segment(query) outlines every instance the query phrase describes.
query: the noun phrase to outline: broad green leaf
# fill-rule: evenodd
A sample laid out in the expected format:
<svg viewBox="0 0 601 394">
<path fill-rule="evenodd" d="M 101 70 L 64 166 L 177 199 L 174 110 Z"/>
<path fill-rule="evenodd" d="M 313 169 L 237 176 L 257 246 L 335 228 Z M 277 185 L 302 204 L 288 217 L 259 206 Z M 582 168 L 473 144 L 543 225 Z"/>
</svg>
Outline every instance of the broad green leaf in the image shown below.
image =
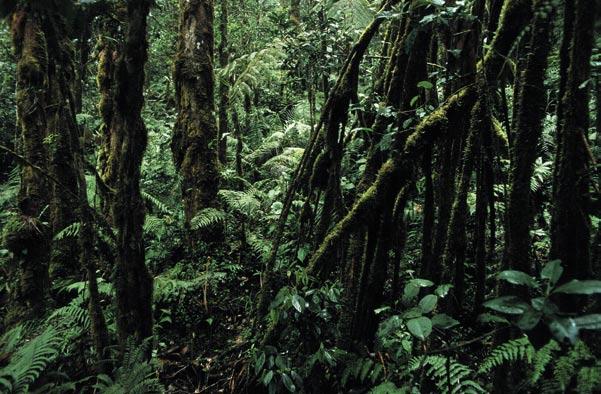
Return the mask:
<svg viewBox="0 0 601 394">
<path fill-rule="evenodd" d="M 497 276 L 500 280 L 501 279 L 513 284 L 520 285 L 525 285 L 531 288 L 535 288 L 539 286 L 536 280 L 529 275 L 523 272 L 514 270 L 508 270 L 500 272 Z"/>
<path fill-rule="evenodd" d="M 419 287 L 412 283 L 408 283 L 404 288 L 403 297 L 403 303 L 407 304 L 414 300 L 416 298 L 419 293 Z"/>
<path fill-rule="evenodd" d="M 545 297 L 532 298 L 531 303 L 532 307 L 536 310 L 541 311 L 545 314 L 551 315 L 559 313 L 559 308 L 553 303 Z"/>
<path fill-rule="evenodd" d="M 453 285 L 449 284 L 442 284 L 444 285 L 439 285 L 435 290 L 435 294 L 442 298 L 444 298 L 449 292 Z"/>
<path fill-rule="evenodd" d="M 556 288 L 552 293 L 556 293 L 577 294 L 588 295 L 601 293 L 601 281 L 597 280 L 586 280 L 582 281 L 578 280 L 573 280 Z"/>
<path fill-rule="evenodd" d="M 591 315 L 586 315 L 578 317 L 573 319 L 577 327 L 580 329 L 598 330 L 601 329 L 601 314 L 589 314 Z"/>
<path fill-rule="evenodd" d="M 435 284 L 431 281 L 426 279 L 421 279 L 417 278 L 419 279 L 412 279 L 408 282 L 418 287 L 430 287 L 434 285 Z"/>
<path fill-rule="evenodd" d="M 262 352 L 256 360 L 255 365 L 255 374 L 258 374 L 261 370 L 265 362 L 265 359 L 266 357 L 264 352 Z"/>
<path fill-rule="evenodd" d="M 487 301 L 483 305 L 488 308 L 500 312 L 510 314 L 522 314 L 529 306 L 519 298 L 515 296 L 503 296 Z"/>
<path fill-rule="evenodd" d="M 411 308 L 403 313 L 402 315 L 403 319 L 411 319 L 415 318 L 420 317 L 422 316 L 422 312 L 421 308 L 415 307 L 413 308 Z"/>
<path fill-rule="evenodd" d="M 271 381 L 273 377 L 274 373 L 272 370 L 269 370 L 265 375 L 263 379 L 263 384 L 266 386 L 268 386 Z"/>
<path fill-rule="evenodd" d="M 425 317 L 418 317 L 407 321 L 407 327 L 410 333 L 419 339 L 424 340 L 429 336 L 432 331 L 432 322 L 429 318 Z"/>
<path fill-rule="evenodd" d="M 437 314 L 433 316 L 431 320 L 434 327 L 437 327 L 443 329 L 447 329 L 455 326 L 459 324 L 459 322 L 453 318 L 445 314 L 441 313 L 442 314 Z"/>
<path fill-rule="evenodd" d="M 556 286 L 555 285 L 563 273 L 563 268 L 560 260 L 552 260 L 545 265 L 541 271 L 541 278 L 549 280 L 550 287 Z"/>
<path fill-rule="evenodd" d="M 296 387 L 293 382 L 291 378 L 285 373 L 282 373 L 281 378 L 282 376 L 282 382 L 289 392 L 294 392 L 296 391 Z"/>
<path fill-rule="evenodd" d="M 509 323 L 509 322 L 506 318 L 488 313 L 483 313 L 478 316 L 478 321 L 481 323 Z"/>
<path fill-rule="evenodd" d="M 305 303 L 303 298 L 297 295 L 293 295 L 292 300 L 292 305 L 299 313 L 302 312 L 304 304 Z"/>
<path fill-rule="evenodd" d="M 540 320 L 542 316 L 542 312 L 534 309 L 530 306 L 522 315 L 518 321 L 517 320 L 517 325 L 520 329 L 525 331 L 533 329 L 537 325 Z"/>
<path fill-rule="evenodd" d="M 567 338 L 572 344 L 576 342 L 577 337 L 578 333 L 578 328 L 574 319 L 569 318 L 565 319 L 560 319 L 554 320 L 548 325 L 552 333 L 559 342 L 564 342 Z"/>
<path fill-rule="evenodd" d="M 427 90 L 431 89 L 433 88 L 433 84 L 431 82 L 424 80 L 425 81 L 421 81 L 416 85 L 420 88 L 423 88 Z"/>
<path fill-rule="evenodd" d="M 436 295 L 429 294 L 420 300 L 419 305 L 420 310 L 421 309 L 422 313 L 428 313 L 434 310 L 437 304 L 438 298 Z"/>
</svg>

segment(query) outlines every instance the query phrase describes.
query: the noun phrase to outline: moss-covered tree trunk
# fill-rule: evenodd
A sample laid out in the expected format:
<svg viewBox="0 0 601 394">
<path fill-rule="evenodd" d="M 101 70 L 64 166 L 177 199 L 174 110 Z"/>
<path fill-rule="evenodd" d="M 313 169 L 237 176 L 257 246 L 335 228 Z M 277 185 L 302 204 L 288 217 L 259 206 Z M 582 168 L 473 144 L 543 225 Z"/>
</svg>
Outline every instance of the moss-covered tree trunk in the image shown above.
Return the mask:
<svg viewBox="0 0 601 394">
<path fill-rule="evenodd" d="M 219 108 L 218 119 L 219 149 L 218 155 L 220 164 L 225 164 L 227 161 L 227 136 L 229 129 L 228 115 L 229 97 L 228 84 L 223 76 L 219 83 Z M 220 33 L 220 41 L 218 49 L 219 61 L 219 66 L 223 69 L 227 66 L 229 59 L 228 36 L 228 0 L 222 0 L 221 4 L 219 29 Z"/>
<path fill-rule="evenodd" d="M 574 7 L 574 27 L 569 53 L 569 64 L 566 75 L 565 91 L 561 102 L 562 120 L 558 132 L 559 147 L 557 152 L 554 185 L 554 201 L 551 231 L 551 248 L 550 257 L 560 259 L 565 269 L 562 281 L 588 277 L 592 274 L 590 262 L 590 222 L 588 214 L 589 194 L 589 164 L 585 143 L 589 125 L 589 90 L 582 87 L 590 79 L 590 58 L 592 50 L 596 2 L 591 0 L 576 0 Z M 567 302 L 565 306 L 568 311 L 578 307 L 577 303 Z M 565 18 L 569 21 L 570 17 L 566 14 Z"/>
<path fill-rule="evenodd" d="M 113 224 L 117 230 L 117 258 L 114 279 L 116 294 L 116 318 L 118 339 L 121 345 L 125 345 L 127 338 L 131 337 L 139 341 L 152 335 L 152 281 L 145 264 L 143 229 L 145 214 L 145 208 L 140 189 L 141 165 L 147 141 L 147 131 L 141 116 L 142 107 L 144 103 L 143 92 L 145 77 L 144 67 L 147 59 L 147 45 L 146 31 L 150 0 L 131 0 L 126 3 L 117 3 L 116 15 L 122 16 L 123 39 L 118 41 L 114 50 L 106 54 L 111 57 L 111 64 L 108 70 L 101 68 L 99 78 L 106 78 L 108 96 L 101 96 L 101 110 L 105 110 L 105 101 L 110 103 L 110 109 L 102 112 L 106 133 L 110 138 L 109 152 L 110 178 L 115 190 L 110 199 L 110 208 Z M 103 75 L 106 70 L 109 74 Z"/>
<path fill-rule="evenodd" d="M 21 181 L 18 196 L 18 212 L 4 228 L 4 242 L 8 250 L 12 253 L 10 294 L 11 306 L 5 318 L 6 324 L 13 324 L 23 319 L 39 317 L 44 313 L 49 297 L 49 287 L 48 266 L 50 247 L 50 230 L 44 222 L 49 222 L 48 207 L 51 188 L 45 177 L 31 166 L 47 169 L 48 161 L 48 154 L 44 141 L 47 136 L 47 121 L 46 114 L 48 81 L 47 77 L 48 59 L 46 40 L 42 25 L 44 15 L 29 4 L 23 1 L 10 16 L 10 26 L 17 67 L 16 85 L 17 123 L 19 134 L 19 152 L 31 165 L 25 163 L 21 164 Z"/>
<path fill-rule="evenodd" d="M 548 56 L 551 48 L 550 41 L 550 36 L 552 25 L 552 10 L 547 10 L 549 6 L 545 1 L 537 1 L 535 5 L 535 17 L 531 27 L 530 51 L 526 60 L 526 67 L 522 75 L 517 122 L 511 154 L 510 186 L 509 201 L 507 212 L 507 233 L 506 257 L 509 267 L 526 272 L 531 273 L 530 254 L 531 247 L 530 238 L 530 229 L 533 218 L 532 202 L 530 190 L 530 181 L 533 174 L 533 166 L 537 156 L 537 147 L 542 131 L 542 124 L 545 114 L 547 99 L 546 90 L 544 86 Z"/>
<path fill-rule="evenodd" d="M 48 58 L 48 104 L 46 108 L 49 155 L 49 169 L 52 174 L 62 184 L 51 183 L 52 199 L 50 204 L 52 221 L 53 235 L 78 220 L 76 211 L 72 208 L 78 205 L 77 197 L 79 184 L 76 162 L 79 146 L 79 131 L 74 120 L 76 106 L 73 93 L 77 76 L 74 62 L 75 54 L 73 45 L 69 37 L 70 28 L 62 15 L 60 9 L 47 9 L 43 27 L 46 35 Z M 79 258 L 79 248 L 76 239 L 69 237 L 54 242 L 49 266 L 51 279 L 70 277 L 77 277 L 80 271 Z M 71 193 L 66 192 L 64 188 L 68 189 Z"/>
<path fill-rule="evenodd" d="M 176 89 L 176 102 L 178 113 L 171 146 L 175 164 L 182 178 L 182 191 L 185 219 L 188 226 L 199 211 L 205 208 L 215 206 L 219 184 L 217 127 L 214 115 L 214 104 L 213 95 L 214 87 L 213 64 L 213 30 L 214 8 L 212 0 L 180 0 L 179 36 L 174 71 L 174 77 Z"/>
</svg>

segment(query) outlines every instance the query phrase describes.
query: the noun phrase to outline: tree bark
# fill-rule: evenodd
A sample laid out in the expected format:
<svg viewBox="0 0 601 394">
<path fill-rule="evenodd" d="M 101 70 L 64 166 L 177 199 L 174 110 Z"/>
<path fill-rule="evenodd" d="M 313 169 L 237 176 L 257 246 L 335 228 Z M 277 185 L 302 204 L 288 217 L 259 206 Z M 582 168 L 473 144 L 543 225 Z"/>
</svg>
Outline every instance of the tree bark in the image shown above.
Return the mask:
<svg viewBox="0 0 601 394">
<path fill-rule="evenodd" d="M 182 178 L 182 193 L 186 226 L 189 227 L 192 220 L 201 209 L 216 206 L 220 179 L 217 153 L 218 149 L 217 126 L 214 114 L 213 94 L 214 90 L 213 61 L 213 27 L 214 9 L 212 0 L 180 0 L 179 38 L 175 64 L 174 76 L 176 91 L 176 102 L 178 113 L 171 145 L 175 165 Z"/>
</svg>

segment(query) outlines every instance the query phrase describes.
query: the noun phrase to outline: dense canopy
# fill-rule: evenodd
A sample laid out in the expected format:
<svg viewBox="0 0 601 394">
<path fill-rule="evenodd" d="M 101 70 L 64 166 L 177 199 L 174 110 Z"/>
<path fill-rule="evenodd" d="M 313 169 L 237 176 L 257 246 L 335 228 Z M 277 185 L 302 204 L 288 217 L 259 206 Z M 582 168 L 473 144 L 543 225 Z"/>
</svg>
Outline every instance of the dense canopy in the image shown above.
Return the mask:
<svg viewBox="0 0 601 394">
<path fill-rule="evenodd" d="M 589 0 L 0 0 L 0 393 L 8 393 L 573 393 L 601 393 L 601 176 L 601 1 Z"/>
</svg>

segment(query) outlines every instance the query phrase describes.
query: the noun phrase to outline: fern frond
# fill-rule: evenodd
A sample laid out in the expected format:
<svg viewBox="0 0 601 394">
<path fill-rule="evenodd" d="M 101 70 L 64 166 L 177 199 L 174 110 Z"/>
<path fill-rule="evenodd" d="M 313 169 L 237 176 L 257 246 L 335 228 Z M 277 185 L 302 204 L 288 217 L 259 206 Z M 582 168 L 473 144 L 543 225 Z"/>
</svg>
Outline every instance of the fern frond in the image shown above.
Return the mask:
<svg viewBox="0 0 601 394">
<path fill-rule="evenodd" d="M 506 362 L 515 362 L 521 360 L 523 360 L 530 364 L 535 356 L 536 351 L 526 336 L 509 341 L 496 347 L 490 354 L 481 364 L 478 372 L 481 374 L 485 374 L 489 372 L 494 368 L 499 366 Z"/>
<path fill-rule="evenodd" d="M 168 215 L 172 215 L 172 212 L 167 205 L 151 194 L 147 192 L 143 191 L 141 191 L 141 196 L 147 201 L 157 208 L 157 209 L 160 213 Z"/>
<path fill-rule="evenodd" d="M 553 359 L 554 353 L 560 350 L 559 344 L 555 340 L 551 340 L 551 341 L 537 351 L 534 357 L 533 362 L 533 371 L 530 380 L 532 384 L 536 384 L 541 377 L 550 361 Z"/>
<path fill-rule="evenodd" d="M 75 222 L 67 226 L 54 235 L 54 236 L 53 240 L 58 241 L 62 240 L 66 238 L 75 237 L 79 235 L 81 224 L 80 222 Z"/>
<path fill-rule="evenodd" d="M 428 356 L 414 357 L 409 364 L 410 370 L 416 370 L 421 367 L 425 368 L 425 373 L 435 384 L 440 393 L 484 393 L 485 391 L 477 381 L 473 380 L 475 373 L 471 368 L 461 363 L 456 360 L 441 356 L 434 355 Z"/>
<path fill-rule="evenodd" d="M 260 209 L 261 205 L 260 201 L 254 196 L 250 193 L 241 191 L 227 190 L 220 190 L 219 195 L 226 205 L 230 209 L 237 212 L 249 217 L 255 214 Z"/>
<path fill-rule="evenodd" d="M 214 225 L 225 222 L 227 214 L 221 210 L 216 208 L 205 208 L 198 212 L 196 216 L 191 220 L 191 228 L 194 230 L 198 230 L 205 229 Z"/>
<path fill-rule="evenodd" d="M 585 360 L 592 360 L 594 357 L 590 350 L 584 342 L 580 340 L 569 350 L 568 353 L 560 357 L 556 362 L 554 368 L 554 378 L 564 392 L 574 375 L 576 375 L 580 367 L 580 363 Z"/>
<path fill-rule="evenodd" d="M 152 362 L 147 361 L 147 355 L 150 351 L 151 347 L 151 338 L 147 338 L 138 347 L 132 340 L 127 344 L 121 365 L 116 371 L 114 380 L 106 375 L 101 375 L 97 376 L 97 382 L 94 386 L 101 394 L 119 394 L 123 393 L 144 394 L 163 393 L 164 390 L 158 379 L 155 372 L 155 368 Z"/>
<path fill-rule="evenodd" d="M 22 325 L 18 325 L 5 333 L 3 335 L 0 339 L 0 353 L 9 353 L 13 352 L 21 341 L 23 337 L 23 332 L 24 330 Z"/>
<path fill-rule="evenodd" d="M 8 366 L 0 370 L 0 384 L 6 388 L 8 393 L 27 393 L 31 384 L 35 382 L 48 366 L 58 355 L 60 346 L 62 341 L 62 334 L 52 327 L 48 327 L 44 332 L 28 342 L 14 354 Z"/>
</svg>

